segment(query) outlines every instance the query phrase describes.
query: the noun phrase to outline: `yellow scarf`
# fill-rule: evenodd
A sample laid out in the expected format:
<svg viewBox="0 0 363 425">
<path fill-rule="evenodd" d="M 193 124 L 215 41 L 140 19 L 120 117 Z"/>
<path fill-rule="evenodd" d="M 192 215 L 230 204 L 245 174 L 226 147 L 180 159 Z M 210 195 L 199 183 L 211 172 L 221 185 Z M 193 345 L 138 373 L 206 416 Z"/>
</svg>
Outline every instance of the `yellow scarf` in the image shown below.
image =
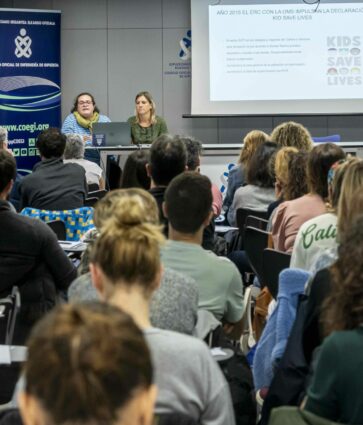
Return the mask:
<svg viewBox="0 0 363 425">
<path fill-rule="evenodd" d="M 83 117 L 76 111 L 75 110 L 74 115 L 78 124 L 82 127 L 88 129 L 92 132 L 92 126 L 94 122 L 98 122 L 99 118 L 99 113 L 95 111 L 90 119 L 87 119 Z"/>
</svg>

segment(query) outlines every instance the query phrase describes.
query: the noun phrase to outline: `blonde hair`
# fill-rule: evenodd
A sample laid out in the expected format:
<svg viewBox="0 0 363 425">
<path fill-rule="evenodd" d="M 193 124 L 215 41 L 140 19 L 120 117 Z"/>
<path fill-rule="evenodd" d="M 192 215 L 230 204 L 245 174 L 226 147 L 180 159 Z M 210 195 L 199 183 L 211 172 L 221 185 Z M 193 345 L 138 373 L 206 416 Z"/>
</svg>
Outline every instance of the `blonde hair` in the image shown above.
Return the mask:
<svg viewBox="0 0 363 425">
<path fill-rule="evenodd" d="M 137 196 L 126 196 L 120 198 L 114 205 L 113 214 L 102 226 L 100 235 L 91 251 L 91 262 L 97 264 L 112 284 L 121 284 L 130 287 L 134 285 L 141 286 L 147 295 L 151 294 L 155 280 L 160 270 L 160 246 L 164 241 L 164 237 L 161 232 L 161 227 L 146 220 L 145 215 L 146 207 L 141 198 Z"/>
<path fill-rule="evenodd" d="M 150 104 L 151 105 L 150 116 L 150 124 L 152 125 L 156 123 L 156 106 L 154 101 L 150 93 L 146 91 L 141 91 L 136 95 L 135 99 L 135 103 L 137 102 L 138 98 L 143 97 L 141 96 L 145 97 Z M 137 108 L 135 108 L 136 123 L 140 124 L 140 120 L 137 112 Z"/>
<path fill-rule="evenodd" d="M 94 220 L 95 226 L 99 229 L 101 229 L 106 221 L 116 212 L 118 199 L 125 198 L 130 199 L 132 198 L 140 200 L 140 208 L 143 208 L 144 221 L 154 224 L 159 224 L 159 211 L 155 200 L 151 194 L 140 188 L 131 188 L 127 189 L 116 189 L 109 192 L 97 203 L 94 213 Z"/>
<path fill-rule="evenodd" d="M 270 140 L 270 137 L 265 132 L 258 130 L 253 130 L 246 134 L 243 140 L 243 146 L 240 152 L 240 156 L 239 157 L 238 162 L 244 165 L 246 165 L 252 157 L 259 146 L 266 142 Z"/>
<path fill-rule="evenodd" d="M 276 142 L 281 147 L 287 146 L 291 146 L 296 148 L 299 150 L 309 152 L 313 149 L 313 144 L 310 133 L 304 126 L 298 123 L 292 121 L 288 121 L 279 125 L 272 131 L 271 136 L 272 141 Z"/>
<path fill-rule="evenodd" d="M 284 147 L 278 151 L 275 157 L 275 161 L 274 167 L 276 179 L 280 182 L 283 186 L 287 184 L 289 179 L 289 162 L 294 153 L 298 153 L 298 149 L 294 147 Z"/>
<path fill-rule="evenodd" d="M 363 186 L 363 160 L 358 160 L 348 164 L 344 174 L 338 206 L 338 231 L 339 239 L 341 239 L 342 235 L 348 230 L 355 217 L 363 212 L 363 198 L 362 194 Z"/>
</svg>

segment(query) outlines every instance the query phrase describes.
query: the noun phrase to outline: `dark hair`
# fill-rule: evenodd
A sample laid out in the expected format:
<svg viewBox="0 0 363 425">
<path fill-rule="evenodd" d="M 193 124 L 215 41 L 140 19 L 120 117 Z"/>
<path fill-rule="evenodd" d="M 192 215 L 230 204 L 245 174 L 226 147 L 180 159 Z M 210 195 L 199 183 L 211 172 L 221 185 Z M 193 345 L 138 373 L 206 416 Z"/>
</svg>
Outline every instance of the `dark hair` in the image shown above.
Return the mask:
<svg viewBox="0 0 363 425">
<path fill-rule="evenodd" d="M 196 171 L 197 167 L 201 166 L 200 165 L 200 157 L 202 153 L 202 143 L 198 140 L 191 137 L 181 137 L 181 139 L 180 139 L 185 145 L 187 152 L 187 166 L 189 171 Z"/>
<path fill-rule="evenodd" d="M 307 168 L 308 185 L 310 191 L 319 195 L 322 199 L 326 199 L 328 196 L 328 183 L 327 178 L 330 167 L 337 161 L 345 158 L 345 153 L 340 147 L 332 143 L 325 143 L 315 146 L 309 154 Z"/>
<path fill-rule="evenodd" d="M 28 359 L 25 365 L 25 391 L 38 399 L 54 424 L 77 423 L 97 423 L 104 424 L 114 422 L 118 419 L 119 412 L 133 397 L 136 391 L 149 388 L 152 383 L 152 368 L 149 350 L 142 332 L 136 325 L 130 316 L 115 307 L 106 304 L 95 302 L 81 305 L 67 304 L 60 306 L 47 315 L 33 328 L 28 343 Z"/>
<path fill-rule="evenodd" d="M 272 157 L 276 152 L 278 148 L 277 144 L 273 142 L 265 142 L 257 148 L 255 152 L 251 158 L 247 166 L 246 181 L 249 184 L 268 188 L 274 186 L 274 176 L 271 169 L 270 162 Z"/>
<path fill-rule="evenodd" d="M 60 158 L 63 154 L 65 149 L 66 143 L 66 136 L 62 133 L 61 133 L 59 129 L 55 128 L 50 128 L 43 131 L 39 134 L 37 139 L 36 146 L 39 150 L 40 154 L 45 158 L 49 159 L 50 158 Z"/>
<path fill-rule="evenodd" d="M 185 171 L 185 168 L 187 160 L 187 154 L 185 146 L 178 136 L 173 136 L 165 134 L 158 137 L 152 144 L 150 150 L 150 161 L 151 177 L 156 184 L 160 186 L 167 186 L 174 177 Z"/>
<path fill-rule="evenodd" d="M 10 153 L 6 150 L 1 149 L 0 152 L 0 192 L 2 192 L 9 183 L 11 180 L 15 180 L 16 176 L 16 162 L 14 158 L 11 153 Z"/>
<path fill-rule="evenodd" d="M 149 161 L 150 154 L 147 150 L 142 149 L 134 152 L 129 155 L 125 163 L 122 173 L 121 185 L 119 186 L 122 188 L 142 188 L 146 190 L 150 189 L 150 178 L 147 173 L 146 169 L 146 165 Z"/>
<path fill-rule="evenodd" d="M 322 319 L 323 323 L 324 331 L 327 335 L 334 331 L 349 330 L 360 327 L 363 322 L 363 262 L 361 261 L 363 254 L 363 215 L 361 214 L 354 219 L 345 233 L 341 234 L 341 239 L 338 251 L 338 259 L 330 268 L 332 279 L 332 287 L 329 295 L 323 305 Z M 362 192 L 358 189 L 357 196 L 361 205 L 363 204 L 363 199 Z"/>
<path fill-rule="evenodd" d="M 72 113 L 76 111 L 77 111 L 78 103 L 78 99 L 82 96 L 86 95 L 90 97 L 94 106 L 94 112 L 100 113 L 98 112 L 100 112 L 97 106 L 96 105 L 95 99 L 93 95 L 91 93 L 87 92 L 83 92 L 79 94 L 75 98 L 73 106 L 71 110 L 71 114 Z"/>
<path fill-rule="evenodd" d="M 176 230 L 182 233 L 191 234 L 196 233 L 210 213 L 212 209 L 212 199 L 211 182 L 208 177 L 199 174 L 195 172 L 185 172 L 174 178 L 168 187 L 165 193 L 165 201 L 168 219 L 172 227 Z"/>
<path fill-rule="evenodd" d="M 288 160 L 288 179 L 283 191 L 285 201 L 289 200 L 293 200 L 298 198 L 308 193 L 307 176 L 307 166 L 308 154 L 303 151 L 296 152 L 290 153 L 290 157 Z"/>
</svg>

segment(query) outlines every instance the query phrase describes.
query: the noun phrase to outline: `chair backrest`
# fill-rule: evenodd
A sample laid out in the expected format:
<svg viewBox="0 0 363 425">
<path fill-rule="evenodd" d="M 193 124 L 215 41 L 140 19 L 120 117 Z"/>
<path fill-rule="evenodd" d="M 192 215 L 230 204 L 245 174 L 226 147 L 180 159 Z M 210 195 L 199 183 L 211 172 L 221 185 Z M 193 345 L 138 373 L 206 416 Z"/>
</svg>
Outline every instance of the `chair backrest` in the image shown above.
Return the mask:
<svg viewBox="0 0 363 425">
<path fill-rule="evenodd" d="M 101 199 L 106 195 L 108 191 L 106 190 L 96 190 L 94 191 L 89 191 L 88 194 L 88 198 L 94 198 Z"/>
<path fill-rule="evenodd" d="M 248 216 L 252 216 L 258 218 L 264 219 L 266 220 L 268 218 L 267 211 L 259 211 L 243 208 L 238 208 L 236 212 L 236 218 L 237 226 L 239 229 L 241 235 L 243 235 L 245 227 L 246 227 L 246 221 Z"/>
<path fill-rule="evenodd" d="M 100 186 L 96 183 L 92 183 L 88 184 L 88 192 L 92 192 L 100 190 L 99 187 Z"/>
<path fill-rule="evenodd" d="M 84 206 L 87 207 L 94 207 L 97 202 L 98 202 L 99 198 L 95 197 L 88 197 L 90 198 L 86 198 L 84 202 Z"/>
<path fill-rule="evenodd" d="M 268 225 L 268 220 L 267 220 L 263 218 L 252 215 L 248 215 L 245 222 L 245 227 L 248 227 L 246 226 L 257 228 L 262 230 L 266 230 Z"/>
<path fill-rule="evenodd" d="M 278 290 L 279 276 L 280 272 L 290 266 L 291 254 L 275 250 L 269 248 L 265 248 L 263 252 L 263 281 L 268 288 L 270 292 L 274 299 L 277 299 Z"/>
<path fill-rule="evenodd" d="M 12 290 L 12 293 L 6 297 L 0 299 L 0 319 L 2 334 L 0 337 L 0 344 L 11 345 L 12 343 L 16 320 L 17 315 L 20 308 L 20 296 L 19 292 L 18 287 L 14 286 Z"/>
<path fill-rule="evenodd" d="M 65 223 L 61 220 L 54 220 L 52 221 L 46 222 L 46 223 L 53 231 L 57 236 L 57 239 L 60 240 L 66 240 L 66 228 Z"/>
<path fill-rule="evenodd" d="M 246 227 L 244 237 L 244 247 L 251 267 L 254 272 L 260 281 L 261 287 L 265 286 L 265 282 L 263 280 L 263 253 L 264 249 L 268 247 L 268 239 L 269 233 L 263 230 L 251 227 Z"/>
</svg>

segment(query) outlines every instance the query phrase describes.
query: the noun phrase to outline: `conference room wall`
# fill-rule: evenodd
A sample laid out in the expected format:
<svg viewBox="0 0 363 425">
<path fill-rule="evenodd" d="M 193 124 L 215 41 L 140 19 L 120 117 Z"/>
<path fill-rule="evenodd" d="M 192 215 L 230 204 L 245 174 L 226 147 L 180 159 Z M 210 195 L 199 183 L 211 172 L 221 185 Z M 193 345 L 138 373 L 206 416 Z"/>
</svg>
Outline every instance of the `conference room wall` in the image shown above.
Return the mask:
<svg viewBox="0 0 363 425">
<path fill-rule="evenodd" d="M 147 89 L 154 95 L 159 114 L 164 116 L 172 133 L 189 134 L 199 138 L 205 143 L 239 143 L 244 135 L 253 128 L 260 128 L 267 132 L 271 131 L 275 125 L 285 120 L 293 119 L 306 125 L 314 136 L 323 136 L 335 133 L 341 134 L 343 141 L 363 140 L 363 117 L 350 116 L 328 117 L 234 117 L 185 119 L 181 115 L 190 113 L 190 97 L 191 84 L 185 63 L 179 58 L 180 42 L 190 28 L 190 0 L 76 0 L 0 0 L 0 7 L 26 8 L 62 10 L 62 118 L 68 114 L 75 95 L 84 89 L 95 94 L 100 110 L 114 120 L 124 120 L 134 112 L 134 97 L 137 91 Z M 180 72 L 178 65 L 184 72 Z"/>
</svg>

